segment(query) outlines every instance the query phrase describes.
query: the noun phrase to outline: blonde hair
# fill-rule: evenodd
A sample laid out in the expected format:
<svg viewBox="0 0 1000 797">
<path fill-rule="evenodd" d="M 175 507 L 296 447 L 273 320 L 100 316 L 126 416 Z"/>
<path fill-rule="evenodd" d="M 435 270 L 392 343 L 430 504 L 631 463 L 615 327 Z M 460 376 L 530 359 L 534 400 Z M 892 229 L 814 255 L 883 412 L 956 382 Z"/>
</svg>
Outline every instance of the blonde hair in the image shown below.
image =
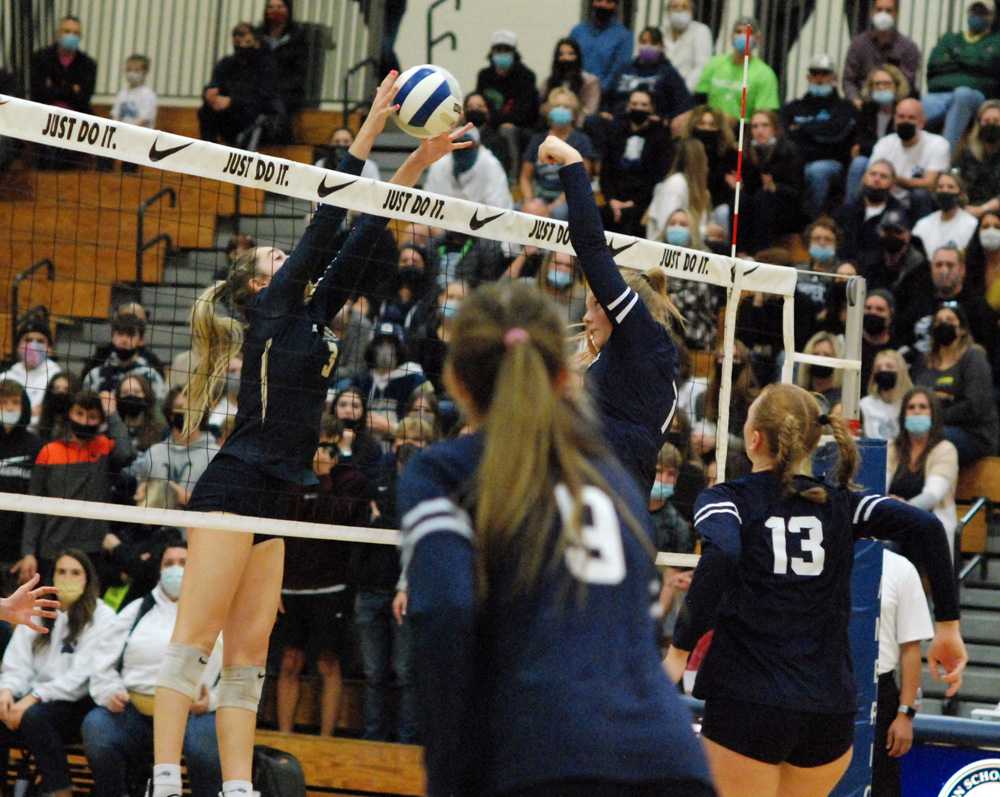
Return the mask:
<svg viewBox="0 0 1000 797">
<path fill-rule="evenodd" d="M 579 98 L 575 92 L 563 86 L 558 86 L 550 91 L 546 98 L 541 110 L 543 114 L 547 114 L 551 108 L 560 105 L 565 105 L 571 108 L 575 122 L 579 114 L 581 105 Z"/>
<path fill-rule="evenodd" d="M 832 358 L 843 358 L 843 346 L 838 336 L 826 331 L 821 331 L 816 333 L 808 340 L 803 353 L 813 355 L 818 344 L 824 342 L 829 342 L 834 351 Z M 796 385 L 807 390 L 811 390 L 812 384 L 812 367 L 808 364 L 804 363 L 799 366 L 795 381 Z M 839 388 L 842 384 L 842 369 L 835 368 L 833 372 L 833 385 Z"/>
<path fill-rule="evenodd" d="M 889 393 L 890 403 L 894 403 L 901 398 L 903 394 L 910 390 L 913 386 L 909 373 L 908 365 L 900 353 L 894 349 L 883 349 L 876 354 L 873 361 L 872 369 L 867 388 L 868 395 L 878 396 L 880 392 L 875 380 L 875 368 L 880 360 L 890 360 L 895 364 L 897 377 L 896 385 Z"/>
<path fill-rule="evenodd" d="M 181 508 L 176 494 L 168 480 L 151 478 L 144 481 L 145 487 L 144 497 L 140 505 L 148 508 L 165 509 L 176 509 Z"/>
<path fill-rule="evenodd" d="M 683 461 L 679 450 L 672 443 L 665 443 L 660 450 L 657 459 L 657 467 L 659 468 L 679 470 Z"/>
<path fill-rule="evenodd" d="M 429 444 L 435 440 L 434 429 L 430 423 L 416 416 L 405 416 L 396 426 L 394 432 L 394 439 L 407 443 L 419 442 L 425 444 Z"/>
<path fill-rule="evenodd" d="M 683 132 L 683 138 L 692 138 L 702 119 L 706 115 L 712 115 L 714 123 L 719 132 L 718 149 L 717 154 L 722 155 L 728 150 L 737 150 L 733 121 L 725 112 L 704 104 L 695 107 L 691 112 Z"/>
<path fill-rule="evenodd" d="M 701 227 L 702 216 L 699 216 L 695 210 L 690 208 L 676 208 L 667 219 L 667 226 L 669 226 L 671 218 L 680 213 L 684 214 L 687 218 L 688 222 L 688 227 L 691 237 L 690 245 L 687 248 L 705 251 L 704 241 L 702 236 Z"/>
<path fill-rule="evenodd" d="M 707 153 L 702 142 L 694 138 L 681 138 L 677 144 L 677 152 L 673 162 L 670 174 L 682 173 L 686 180 L 689 200 L 688 204 L 689 208 L 700 217 L 711 210 L 711 197 L 708 187 L 708 177 L 709 169 Z"/>
<path fill-rule="evenodd" d="M 880 66 L 873 67 L 867 74 L 862 90 L 863 96 L 867 99 L 871 99 L 873 89 L 875 72 L 884 72 L 889 74 L 893 81 L 895 98 L 896 103 L 910 96 L 911 92 L 911 87 L 908 79 L 899 68 L 891 64 L 886 63 Z"/>
<path fill-rule="evenodd" d="M 978 107 L 974 124 L 960 143 L 959 148 L 959 157 L 966 150 L 970 151 L 978 161 L 985 160 L 986 155 L 980 134 L 982 126 L 981 120 L 987 111 L 1000 109 L 1000 100 L 990 98 Z"/>
</svg>

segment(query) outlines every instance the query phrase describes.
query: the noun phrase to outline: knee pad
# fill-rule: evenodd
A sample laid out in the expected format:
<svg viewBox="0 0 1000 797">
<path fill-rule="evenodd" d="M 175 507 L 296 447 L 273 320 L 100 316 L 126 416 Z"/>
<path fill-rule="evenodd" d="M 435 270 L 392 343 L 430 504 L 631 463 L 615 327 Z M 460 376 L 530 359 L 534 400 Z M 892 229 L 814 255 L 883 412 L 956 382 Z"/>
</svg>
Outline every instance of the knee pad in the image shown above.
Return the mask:
<svg viewBox="0 0 1000 797">
<path fill-rule="evenodd" d="M 263 666 L 227 666 L 222 668 L 218 692 L 218 708 L 239 708 L 257 713 L 266 674 Z"/>
<path fill-rule="evenodd" d="M 186 696 L 193 701 L 197 699 L 201 679 L 208 662 L 209 655 L 195 647 L 178 643 L 170 643 L 167 647 L 159 672 L 156 684 L 157 688 L 166 688 Z"/>
</svg>

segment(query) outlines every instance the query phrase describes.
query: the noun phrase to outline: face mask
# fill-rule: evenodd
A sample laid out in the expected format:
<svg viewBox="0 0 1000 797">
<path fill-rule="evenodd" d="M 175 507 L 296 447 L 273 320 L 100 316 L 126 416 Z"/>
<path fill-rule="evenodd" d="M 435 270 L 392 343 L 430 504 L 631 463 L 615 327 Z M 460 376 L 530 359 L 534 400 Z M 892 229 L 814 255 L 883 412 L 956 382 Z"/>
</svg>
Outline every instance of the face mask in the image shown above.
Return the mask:
<svg viewBox="0 0 1000 797">
<path fill-rule="evenodd" d="M 881 238 L 881 243 L 886 252 L 890 254 L 897 254 L 903 250 L 906 242 L 901 238 L 894 236 L 885 236 Z"/>
<path fill-rule="evenodd" d="M 78 50 L 80 43 L 80 35 L 69 33 L 61 36 L 59 40 L 59 44 L 62 49 L 73 52 Z"/>
<path fill-rule="evenodd" d="M 888 106 L 895 102 L 895 91 L 888 89 L 880 89 L 872 91 L 871 96 L 873 101 L 882 106 Z"/>
<path fill-rule="evenodd" d="M 595 19 L 599 25 L 605 25 L 610 22 L 614 15 L 614 10 L 606 8 L 594 8 L 593 12 Z"/>
<path fill-rule="evenodd" d="M 400 285 L 408 287 L 412 289 L 417 289 L 423 286 L 425 279 L 424 273 L 421 269 L 410 266 L 399 269 L 398 278 Z"/>
<path fill-rule="evenodd" d="M 916 134 L 917 130 L 915 123 L 909 122 L 904 122 L 896 125 L 896 131 L 902 141 L 909 141 L 913 139 Z"/>
<path fill-rule="evenodd" d="M 746 50 L 746 40 L 747 38 L 745 33 L 733 34 L 732 42 L 733 48 L 740 54 L 744 54 Z M 750 45 L 751 52 L 755 47 L 755 42 L 751 36 Z"/>
<path fill-rule="evenodd" d="M 980 242 L 983 248 L 988 251 L 995 251 L 1000 249 L 1000 229 L 996 228 L 985 228 L 980 230 L 979 235 Z"/>
<path fill-rule="evenodd" d="M 946 192 L 935 192 L 934 196 L 939 208 L 943 211 L 948 211 L 957 207 L 959 202 L 959 195 L 954 193 Z"/>
<path fill-rule="evenodd" d="M 71 405 L 71 396 L 67 393 L 55 393 L 50 396 L 49 403 L 53 413 L 57 415 L 65 415 L 68 411 Z"/>
<path fill-rule="evenodd" d="M 0 425 L 11 427 L 16 426 L 19 422 L 22 414 L 22 410 L 0 410 Z"/>
<path fill-rule="evenodd" d="M 911 434 L 923 436 L 928 434 L 932 426 L 932 418 L 928 415 L 907 415 L 904 420 L 904 428 Z"/>
<path fill-rule="evenodd" d="M 99 424 L 88 424 L 80 423 L 69 419 L 69 427 L 73 434 L 79 439 L 83 441 L 89 441 L 96 437 L 100 428 Z"/>
<path fill-rule="evenodd" d="M 877 188 L 866 186 L 863 189 L 863 196 L 868 202 L 874 205 L 881 205 L 886 203 L 889 195 L 889 190 L 886 188 Z"/>
<path fill-rule="evenodd" d="M 703 130 L 695 130 L 693 133 L 694 138 L 701 142 L 705 148 L 707 153 L 711 153 L 717 149 L 719 138 L 719 131 Z"/>
<path fill-rule="evenodd" d="M 40 366 L 46 359 L 48 355 L 47 346 L 41 342 L 35 341 L 30 341 L 20 346 L 20 357 L 27 370 L 32 370 Z"/>
<path fill-rule="evenodd" d="M 626 112 L 626 117 L 628 121 L 637 126 L 643 125 L 648 119 L 650 115 L 649 111 L 637 109 L 631 109 Z"/>
<path fill-rule="evenodd" d="M 179 432 L 183 431 L 185 425 L 186 417 L 183 413 L 173 413 L 170 420 L 170 424 L 173 429 Z"/>
<path fill-rule="evenodd" d="M 166 595 L 173 600 L 177 600 L 180 596 L 184 573 L 184 567 L 180 565 L 175 565 L 162 569 L 160 577 L 160 585 Z"/>
<path fill-rule="evenodd" d="M 144 81 L 145 77 L 145 73 L 141 71 L 127 71 L 125 74 L 126 80 L 130 87 L 139 87 Z"/>
<path fill-rule="evenodd" d="M 811 367 L 812 376 L 818 379 L 827 379 L 833 376 L 834 370 L 831 366 L 817 366 L 819 365 Z"/>
<path fill-rule="evenodd" d="M 137 349 L 125 347 L 113 346 L 114 352 L 118 360 L 123 363 L 131 360 Z"/>
<path fill-rule="evenodd" d="M 891 13 L 884 11 L 876 12 L 872 17 L 872 25 L 875 30 L 882 32 L 890 30 L 894 27 L 895 21 L 893 16 Z"/>
<path fill-rule="evenodd" d="M 472 123 L 477 128 L 481 127 L 487 123 L 488 119 L 487 111 L 479 110 L 468 110 L 465 115 L 467 122 Z"/>
<path fill-rule="evenodd" d="M 546 276 L 547 282 L 553 287 L 562 290 L 566 289 L 572 284 L 573 278 L 572 273 L 559 270 L 550 270 Z"/>
<path fill-rule="evenodd" d="M 666 435 L 666 441 L 680 450 L 683 450 L 683 445 L 684 441 L 680 432 L 676 431 L 669 431 Z"/>
<path fill-rule="evenodd" d="M 674 495 L 675 485 L 656 481 L 653 485 L 651 490 L 650 497 L 653 501 L 667 501 Z"/>
<path fill-rule="evenodd" d="M 360 422 L 358 419 L 339 419 L 344 428 L 350 430 L 356 430 L 359 428 Z"/>
<path fill-rule="evenodd" d="M 256 48 L 250 44 L 246 46 L 239 46 L 235 47 L 235 52 L 236 56 L 241 58 L 246 59 L 250 58 L 254 52 Z"/>
<path fill-rule="evenodd" d="M 776 144 L 776 137 L 772 136 L 765 141 L 761 142 L 753 142 L 754 147 L 759 150 L 766 150 L 772 147 Z"/>
<path fill-rule="evenodd" d="M 672 28 L 676 30 L 686 30 L 692 20 L 692 14 L 687 11 L 678 11 L 669 13 L 669 20 Z"/>
<path fill-rule="evenodd" d="M 978 14 L 969 13 L 967 17 L 967 23 L 969 31 L 974 34 L 978 34 L 987 31 L 990 23 L 989 18 Z"/>
<path fill-rule="evenodd" d="M 654 45 L 640 45 L 638 52 L 638 60 L 642 63 L 650 64 L 655 63 L 660 60 L 662 52 L 660 48 Z"/>
<path fill-rule="evenodd" d="M 666 239 L 669 244 L 677 246 L 688 246 L 691 242 L 691 236 L 689 228 L 678 225 L 667 226 L 666 235 Z"/>
<path fill-rule="evenodd" d="M 459 307 L 453 303 L 443 305 L 440 309 L 441 317 L 448 319 L 455 317 L 457 315 Z"/>
<path fill-rule="evenodd" d="M 870 335 L 879 335 L 885 332 L 887 325 L 887 321 L 884 317 L 871 313 L 865 313 L 863 317 L 863 330 Z"/>
<path fill-rule="evenodd" d="M 881 391 L 888 391 L 894 389 L 897 384 L 897 375 L 895 372 L 887 371 L 882 371 L 875 374 L 873 378 L 876 385 Z"/>
<path fill-rule="evenodd" d="M 374 357 L 375 366 L 377 369 L 390 370 L 396 366 L 396 353 L 395 346 L 391 343 L 382 343 L 375 348 Z"/>
<path fill-rule="evenodd" d="M 812 259 L 821 263 L 830 263 L 835 257 L 835 248 L 832 246 L 826 246 L 815 244 L 811 244 L 809 250 L 809 254 Z"/>
<path fill-rule="evenodd" d="M 123 418 L 135 418 L 142 414 L 147 408 L 147 402 L 140 396 L 124 396 L 117 400 L 116 404 L 118 412 Z"/>
<path fill-rule="evenodd" d="M 575 58 L 566 60 L 561 59 L 556 62 L 556 70 L 561 74 L 568 74 L 576 71 L 579 63 Z"/>
<path fill-rule="evenodd" d="M 475 147 L 468 149 L 452 151 L 453 165 L 453 170 L 456 175 L 464 173 L 473 167 L 477 159 L 478 153 L 478 149 Z"/>
<path fill-rule="evenodd" d="M 1000 124 L 988 124 L 981 126 L 979 134 L 980 138 L 984 143 L 993 144 L 1000 142 Z"/>
<path fill-rule="evenodd" d="M 505 71 L 510 69 L 514 63 L 514 57 L 513 53 L 499 52 L 491 54 L 491 62 L 496 69 Z"/>
<path fill-rule="evenodd" d="M 551 109 L 548 113 L 548 119 L 551 125 L 558 127 L 568 126 L 573 122 L 573 113 L 569 108 L 558 106 Z"/>
<path fill-rule="evenodd" d="M 240 372 L 227 372 L 225 379 L 225 394 L 231 396 L 237 396 L 239 392 L 241 380 L 241 376 Z"/>
<path fill-rule="evenodd" d="M 66 609 L 76 603 L 83 594 L 85 590 L 85 583 L 75 579 L 69 579 L 56 575 L 53 580 L 53 584 L 57 591 L 59 600 Z"/>
<path fill-rule="evenodd" d="M 957 338 L 957 330 L 953 325 L 946 323 L 938 323 L 933 326 L 931 332 L 934 343 L 938 346 L 948 346 L 955 342 Z"/>
<path fill-rule="evenodd" d="M 820 97 L 827 97 L 832 95 L 834 88 L 833 84 L 809 84 L 808 91 L 811 96 Z"/>
</svg>

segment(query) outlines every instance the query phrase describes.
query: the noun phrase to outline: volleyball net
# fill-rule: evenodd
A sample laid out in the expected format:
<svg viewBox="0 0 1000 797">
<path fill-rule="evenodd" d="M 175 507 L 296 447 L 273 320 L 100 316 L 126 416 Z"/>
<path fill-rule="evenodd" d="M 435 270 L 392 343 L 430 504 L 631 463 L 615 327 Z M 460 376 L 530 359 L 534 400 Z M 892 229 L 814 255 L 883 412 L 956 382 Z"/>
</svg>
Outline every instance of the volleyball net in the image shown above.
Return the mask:
<svg viewBox="0 0 1000 797">
<path fill-rule="evenodd" d="M 379 320 L 379 308 L 394 299 L 385 286 L 398 286 L 403 244 L 416 244 L 422 257 L 452 258 L 447 246 L 457 241 L 460 254 L 483 241 L 499 248 L 508 262 L 524 250 L 573 255 L 565 222 L 346 174 L 261 152 L 247 151 L 0 95 L 0 136 L 31 146 L 35 165 L 45 160 L 51 171 L 26 168 L 3 175 L 6 188 L 0 191 L 0 236 L 7 304 L 7 349 L 15 359 L 22 355 L 20 333 L 33 307 L 44 304 L 54 320 L 68 322 L 67 335 L 76 350 L 57 343 L 54 359 L 70 359 L 62 366 L 72 372 L 95 345 L 108 342 L 108 308 L 131 298 L 147 305 L 146 343 L 173 366 L 157 398 L 171 385 L 182 385 L 191 335 L 186 319 L 199 292 L 225 273 L 230 263 L 223 238 L 252 233 L 257 245 L 292 249 L 307 222 L 311 206 L 323 203 L 390 218 L 395 241 L 388 254 L 374 247 L 370 255 L 375 275 L 363 285 L 356 304 L 344 310 L 344 327 L 360 319 L 354 334 L 371 337 Z M 722 366 L 718 376 L 717 430 L 730 429 L 739 302 L 755 295 L 767 297 L 768 314 L 780 316 L 776 362 L 781 381 L 790 382 L 797 366 L 828 366 L 843 374 L 842 404 L 845 417 L 857 418 L 864 283 L 860 278 L 843 279 L 844 357 L 819 356 L 796 351 L 796 270 L 607 232 L 607 242 L 619 267 L 635 269 L 663 266 L 674 284 L 701 283 L 724 293 L 726 310 L 720 334 Z M 255 532 L 356 542 L 395 544 L 398 535 L 392 530 L 214 515 L 122 503 L 0 493 L 0 510 L 133 523 Z M 417 335 L 444 338 L 437 330 L 448 321 L 449 281 L 441 264 L 429 293 L 430 320 Z M 722 480 L 729 455 L 729 434 L 715 434 L 717 471 Z M 577 268 L 573 286 L 577 308 L 585 295 Z M 381 447 L 392 449 L 392 429 L 382 430 Z M 580 321 L 566 301 L 567 324 Z M 390 318 L 397 327 L 407 327 L 408 317 Z M 162 311 L 156 301 L 163 296 L 173 298 Z M 674 564 L 690 566 L 692 560 L 676 558 Z M 479 278 L 509 278 L 506 272 Z M 350 381 L 338 372 L 341 387 Z"/>
</svg>

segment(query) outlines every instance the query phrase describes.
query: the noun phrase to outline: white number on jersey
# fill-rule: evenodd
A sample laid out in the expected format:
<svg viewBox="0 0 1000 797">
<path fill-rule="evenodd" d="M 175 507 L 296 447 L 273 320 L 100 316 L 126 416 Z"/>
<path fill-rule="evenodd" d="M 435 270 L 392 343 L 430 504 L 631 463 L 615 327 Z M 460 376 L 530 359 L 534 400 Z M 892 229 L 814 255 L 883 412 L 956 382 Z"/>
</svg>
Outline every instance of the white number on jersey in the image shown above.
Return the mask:
<svg viewBox="0 0 1000 797">
<path fill-rule="evenodd" d="M 613 585 L 622 582 L 626 573 L 625 560 L 620 527 L 613 502 L 605 493 L 593 486 L 587 486 L 582 489 L 581 497 L 584 507 L 589 510 L 590 522 L 583 525 L 582 530 L 583 545 L 568 547 L 565 553 L 566 566 L 575 578 L 586 583 L 602 585 Z M 571 494 L 563 484 L 555 487 L 555 496 L 563 523 L 569 523 L 572 517 L 573 501 Z"/>
<path fill-rule="evenodd" d="M 814 516 L 794 516 L 788 521 L 787 528 L 784 518 L 773 516 L 767 520 L 765 525 L 771 530 L 774 556 L 774 574 L 784 575 L 788 573 L 787 534 L 801 534 L 800 544 L 803 554 L 809 554 L 809 558 L 791 557 L 791 569 L 794 574 L 801 576 L 816 576 L 822 573 L 825 561 L 825 551 L 822 545 L 823 533 L 821 520 Z"/>
</svg>

